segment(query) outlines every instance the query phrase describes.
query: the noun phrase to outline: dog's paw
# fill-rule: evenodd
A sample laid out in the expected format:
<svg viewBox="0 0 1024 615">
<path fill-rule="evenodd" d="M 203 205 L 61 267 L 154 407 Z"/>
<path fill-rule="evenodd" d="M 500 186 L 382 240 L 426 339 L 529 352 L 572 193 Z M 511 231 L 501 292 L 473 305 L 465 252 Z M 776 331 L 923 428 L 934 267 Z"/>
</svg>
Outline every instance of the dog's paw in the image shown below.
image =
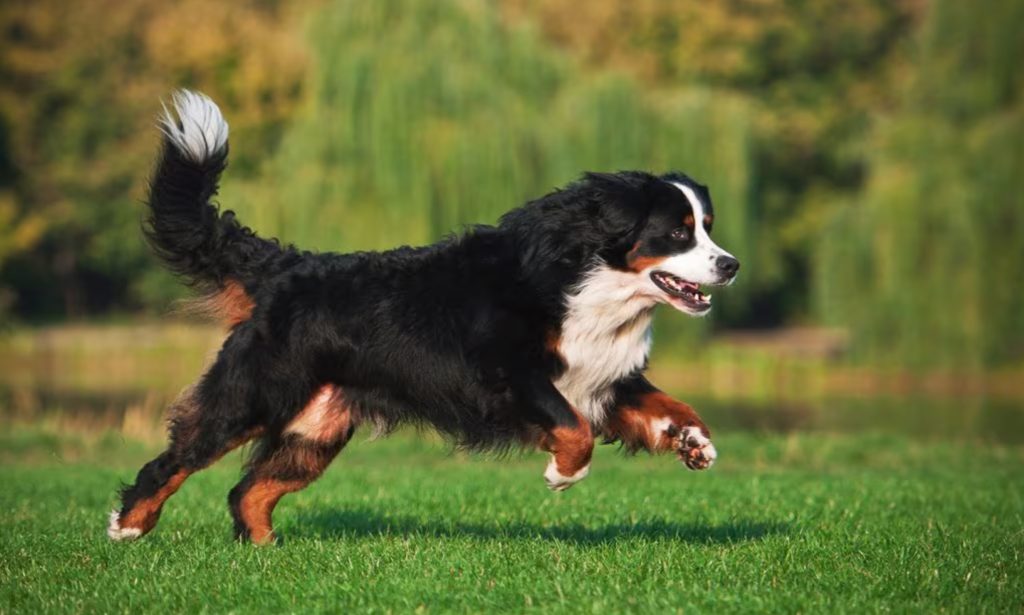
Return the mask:
<svg viewBox="0 0 1024 615">
<path fill-rule="evenodd" d="M 110 514 L 108 520 L 107 534 L 110 539 L 114 541 L 128 541 L 138 539 L 142 534 L 142 530 L 137 528 L 122 528 L 120 521 L 120 516 L 118 510 L 113 510 Z"/>
<path fill-rule="evenodd" d="M 563 491 L 569 488 L 577 482 L 586 477 L 589 472 L 590 465 L 588 464 L 572 475 L 568 476 L 562 475 L 558 470 L 553 458 L 549 463 L 544 473 L 544 478 L 548 488 L 554 491 Z"/>
<path fill-rule="evenodd" d="M 717 458 L 717 452 L 711 441 L 701 433 L 699 427 L 684 427 L 679 433 L 676 440 L 676 452 L 681 461 L 691 470 L 701 470 L 709 468 Z"/>
</svg>

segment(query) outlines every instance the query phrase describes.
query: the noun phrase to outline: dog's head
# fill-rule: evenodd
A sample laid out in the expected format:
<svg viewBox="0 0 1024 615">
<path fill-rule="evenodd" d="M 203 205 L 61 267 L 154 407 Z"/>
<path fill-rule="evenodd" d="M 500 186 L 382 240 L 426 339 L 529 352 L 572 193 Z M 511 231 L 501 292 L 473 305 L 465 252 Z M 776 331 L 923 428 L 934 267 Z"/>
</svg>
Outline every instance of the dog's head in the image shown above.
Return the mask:
<svg viewBox="0 0 1024 615">
<path fill-rule="evenodd" d="M 738 260 L 710 238 L 715 216 L 708 188 L 678 172 L 658 177 L 644 173 L 619 173 L 614 174 L 589 174 L 584 181 L 590 185 L 599 203 L 599 223 L 609 239 L 601 254 L 602 260 L 623 275 L 622 280 L 634 287 L 635 292 L 658 302 L 666 303 L 687 314 L 702 317 L 711 309 L 711 296 L 702 292 L 699 286 L 728 285 L 735 280 L 740 265 Z"/>
</svg>

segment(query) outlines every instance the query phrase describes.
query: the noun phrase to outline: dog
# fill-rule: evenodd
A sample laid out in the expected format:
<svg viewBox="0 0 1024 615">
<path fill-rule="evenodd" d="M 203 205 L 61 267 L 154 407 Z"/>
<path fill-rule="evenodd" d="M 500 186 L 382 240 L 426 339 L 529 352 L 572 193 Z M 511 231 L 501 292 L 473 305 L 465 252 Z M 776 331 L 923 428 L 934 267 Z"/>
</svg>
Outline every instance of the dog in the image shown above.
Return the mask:
<svg viewBox="0 0 1024 615">
<path fill-rule="evenodd" d="M 228 126 L 215 102 L 201 94 L 182 90 L 161 118 L 162 152 L 151 180 L 144 232 L 159 258 L 200 293 L 202 306 L 230 330 L 213 364 L 169 409 L 169 448 L 141 469 L 134 483 L 121 489 L 121 506 L 109 515 L 108 536 L 113 540 L 135 539 L 154 529 L 166 500 L 192 475 L 240 445 L 256 440 L 243 477 L 228 496 L 236 537 L 256 543 L 274 542 L 271 514 L 282 495 L 300 490 L 318 477 L 363 423 L 384 434 L 402 423 L 433 427 L 460 448 L 489 451 L 537 447 L 551 454 L 543 476 L 551 490 L 564 491 L 587 475 L 596 438 L 619 443 L 628 451 L 674 452 L 689 469 L 706 469 L 717 459 L 708 428 L 692 408 L 660 391 L 644 377 L 651 341 L 652 311 L 663 303 L 691 316 L 704 316 L 712 306 L 701 285 L 728 285 L 735 280 L 740 262 L 712 241 L 713 208 L 708 189 L 680 172 L 657 176 L 643 172 L 586 173 L 576 182 L 506 213 L 495 226 L 478 225 L 431 246 L 346 254 L 306 252 L 260 237 L 212 202 L 228 156 Z"/>
</svg>

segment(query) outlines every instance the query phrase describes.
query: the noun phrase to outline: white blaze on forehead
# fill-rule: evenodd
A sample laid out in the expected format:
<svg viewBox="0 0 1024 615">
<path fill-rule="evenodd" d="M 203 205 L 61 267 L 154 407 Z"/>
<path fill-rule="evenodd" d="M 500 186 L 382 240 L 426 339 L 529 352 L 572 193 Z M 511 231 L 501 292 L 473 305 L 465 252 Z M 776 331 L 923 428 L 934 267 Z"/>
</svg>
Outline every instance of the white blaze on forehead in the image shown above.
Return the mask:
<svg viewBox="0 0 1024 615">
<path fill-rule="evenodd" d="M 708 243 L 721 252 L 725 254 L 711 239 L 707 233 L 703 223 L 705 212 L 703 203 L 693 189 L 683 184 L 673 182 L 673 185 L 680 190 L 693 209 L 695 233 L 698 246 L 703 242 Z"/>
<path fill-rule="evenodd" d="M 692 207 L 694 218 L 694 246 L 687 251 L 668 258 L 651 269 L 664 271 L 687 281 L 698 284 L 721 284 L 721 275 L 717 268 L 716 261 L 720 256 L 732 256 L 715 244 L 707 233 L 703 223 L 705 209 L 704 204 L 693 189 L 683 184 L 669 182 L 680 191 Z"/>
<path fill-rule="evenodd" d="M 705 206 L 695 191 L 688 185 L 673 182 L 672 185 L 676 186 L 683 193 L 693 210 L 693 230 L 697 239 L 697 247 L 702 243 L 707 244 L 724 256 L 733 256 L 717 246 L 703 225 L 703 217 L 705 217 Z"/>
</svg>

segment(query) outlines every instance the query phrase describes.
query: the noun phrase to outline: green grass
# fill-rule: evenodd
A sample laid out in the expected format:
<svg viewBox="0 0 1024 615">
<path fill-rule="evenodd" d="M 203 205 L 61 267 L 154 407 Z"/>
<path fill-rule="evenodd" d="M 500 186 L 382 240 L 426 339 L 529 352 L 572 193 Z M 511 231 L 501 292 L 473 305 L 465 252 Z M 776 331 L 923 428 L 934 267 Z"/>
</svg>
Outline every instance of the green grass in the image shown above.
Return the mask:
<svg viewBox="0 0 1024 615">
<path fill-rule="evenodd" d="M 108 437 L 64 448 L 51 435 L 26 433 L 0 436 L 0 513 L 0 611 L 5 612 L 265 612 L 269 611 L 446 612 L 542 611 L 546 612 L 803 611 L 1019 611 L 1024 603 L 1024 504 L 1019 486 L 1024 466 L 1024 450 L 973 445 L 922 444 L 878 436 L 754 436 L 735 434 L 718 438 L 722 461 L 708 473 L 688 473 L 673 458 L 624 458 L 607 446 L 598 451 L 591 476 L 565 494 L 548 494 L 540 476 L 545 459 L 536 455 L 497 460 L 448 454 L 442 446 L 404 434 L 372 443 L 358 438 L 317 484 L 282 501 L 275 516 L 283 544 L 262 549 L 232 542 L 225 497 L 240 472 L 237 455 L 190 480 L 168 505 L 158 529 L 138 543 L 113 544 L 104 537 L 104 524 L 118 481 L 128 479 L 149 451 Z"/>
</svg>

